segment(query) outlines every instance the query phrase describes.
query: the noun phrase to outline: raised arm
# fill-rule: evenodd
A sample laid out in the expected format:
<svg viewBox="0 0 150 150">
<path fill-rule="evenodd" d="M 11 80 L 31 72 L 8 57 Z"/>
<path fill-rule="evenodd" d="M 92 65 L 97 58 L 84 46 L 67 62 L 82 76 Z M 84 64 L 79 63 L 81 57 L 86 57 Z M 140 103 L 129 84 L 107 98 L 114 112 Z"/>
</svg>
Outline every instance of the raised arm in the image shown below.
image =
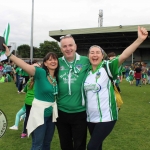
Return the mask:
<svg viewBox="0 0 150 150">
<path fill-rule="evenodd" d="M 146 38 L 147 38 L 148 34 L 147 30 L 143 27 L 138 26 L 138 38 L 129 46 L 125 49 L 119 57 L 119 65 L 120 65 L 134 52 Z"/>
<path fill-rule="evenodd" d="M 16 65 L 20 67 L 29 74 L 33 76 L 35 73 L 35 67 L 31 65 L 28 64 L 21 59 L 10 53 L 9 49 L 8 48 L 4 43 L 3 45 L 5 48 L 6 49 L 5 54 L 8 58 L 9 56 L 9 59 L 15 63 Z"/>
</svg>

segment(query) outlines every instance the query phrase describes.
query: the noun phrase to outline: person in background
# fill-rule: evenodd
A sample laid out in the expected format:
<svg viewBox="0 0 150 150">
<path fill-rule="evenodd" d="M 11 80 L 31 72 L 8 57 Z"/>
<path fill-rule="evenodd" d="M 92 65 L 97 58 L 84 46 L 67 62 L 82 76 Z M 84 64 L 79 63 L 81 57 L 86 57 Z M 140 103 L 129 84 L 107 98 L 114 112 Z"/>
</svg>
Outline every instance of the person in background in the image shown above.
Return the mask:
<svg viewBox="0 0 150 150">
<path fill-rule="evenodd" d="M 109 77 L 110 76 L 115 80 L 118 75 L 118 70 L 120 65 L 130 56 L 147 37 L 148 33 L 146 29 L 142 27 L 138 27 L 138 38 L 118 56 L 111 60 L 106 61 L 105 59 L 103 62 L 103 49 L 100 47 L 96 45 L 91 46 L 89 49 L 89 58 L 91 65 L 90 69 L 87 74 L 87 76 L 84 83 L 84 88 L 85 92 L 87 116 L 88 127 L 91 137 L 87 146 L 87 150 L 102 150 L 102 145 L 104 140 L 111 132 L 114 127 L 115 124 L 118 119 L 118 112 L 114 90 L 114 88 Z M 106 66 L 106 69 L 103 67 Z M 107 74 L 108 71 L 109 76 Z M 107 73 L 106 71 L 107 68 Z"/>
<path fill-rule="evenodd" d="M 4 72 L 3 71 L 3 66 L 1 62 L 0 63 L 0 73 Z"/>
<path fill-rule="evenodd" d="M 56 124 L 58 131 L 60 141 L 60 145 L 62 150 L 85 150 L 86 148 L 87 127 L 86 118 L 86 109 L 85 104 L 82 98 L 83 98 L 83 93 L 81 89 L 83 79 L 89 67 L 89 62 L 88 58 L 84 56 L 80 56 L 80 55 L 76 53 L 77 47 L 74 39 L 71 35 L 68 35 L 60 37 L 60 44 L 61 50 L 63 54 L 63 57 L 59 58 L 59 62 L 60 68 L 59 66 L 58 81 L 58 90 L 59 88 L 57 104 L 58 106 L 58 114 L 59 116 L 57 120 Z"/>
<path fill-rule="evenodd" d="M 125 66 L 122 66 L 122 75 L 124 79 L 125 77 Z"/>
<path fill-rule="evenodd" d="M 5 76 L 4 75 L 0 73 L 0 83 L 4 83 L 5 81 Z"/>
<path fill-rule="evenodd" d="M 147 72 L 146 68 L 143 68 L 142 71 L 142 84 L 145 85 L 147 84 Z"/>
<path fill-rule="evenodd" d="M 34 98 L 34 77 L 31 77 L 30 79 L 25 86 L 23 90 L 23 92 L 27 93 L 26 94 L 25 101 L 26 117 L 24 121 L 24 124 L 23 131 L 21 135 L 21 138 L 23 138 L 27 137 L 27 129 L 26 128 L 28 120 L 30 113 L 31 108 L 32 106 L 32 102 Z"/>
<path fill-rule="evenodd" d="M 126 78 L 129 76 L 130 68 L 129 66 L 125 66 L 125 74 Z"/>
<path fill-rule="evenodd" d="M 129 73 L 129 76 L 125 79 L 131 84 L 129 85 L 133 85 L 134 77 L 134 70 L 132 68 Z"/>
<path fill-rule="evenodd" d="M 147 72 L 148 80 L 148 84 L 150 84 L 150 69 L 149 67 Z"/>
<path fill-rule="evenodd" d="M 24 104 L 23 106 L 17 113 L 15 119 L 15 124 L 13 126 L 9 127 L 9 129 L 14 130 L 18 130 L 19 122 L 20 121 L 24 119 L 26 115 L 26 111 L 25 106 Z"/>
<path fill-rule="evenodd" d="M 115 84 L 117 88 L 119 93 L 121 93 L 121 91 L 119 85 L 122 81 L 123 76 L 122 73 L 122 65 L 121 65 L 118 70 L 118 76 L 117 77 L 114 81 Z M 111 60 L 115 58 L 116 56 L 117 55 L 113 52 L 110 52 L 108 55 L 109 59 Z"/>
<path fill-rule="evenodd" d="M 12 79 L 9 73 L 6 73 L 5 76 L 5 82 L 11 82 Z"/>
<path fill-rule="evenodd" d="M 21 69 L 18 65 L 15 70 L 16 72 L 16 85 L 18 89 L 18 94 L 20 94 L 22 89 L 22 83 L 23 79 L 22 74 L 22 67 Z"/>
<path fill-rule="evenodd" d="M 7 63 L 7 66 L 6 64 L 5 69 L 6 73 L 8 73 L 11 77 L 12 68 L 10 64 L 11 63 Z"/>
<path fill-rule="evenodd" d="M 23 86 L 24 87 L 25 86 L 29 79 L 30 78 L 28 73 L 23 70 L 22 71 L 22 77 L 24 78 L 23 81 L 24 79 Z"/>
<path fill-rule="evenodd" d="M 31 65 L 28 64 L 19 58 L 10 53 L 9 49 L 8 48 L 5 44 L 2 45 L 6 48 L 5 55 L 18 66 L 27 72 L 29 75 L 34 76 L 34 98 L 30 112 L 30 114 L 28 120 L 27 127 L 28 137 L 31 133 L 32 137 L 32 143 L 31 150 L 50 150 L 50 146 L 54 132 L 56 119 L 58 117 L 57 110 L 56 98 L 57 98 L 58 91 L 56 78 L 58 66 L 58 59 L 56 54 L 52 52 L 47 53 L 43 60 L 43 68 L 38 67 Z"/>
<path fill-rule="evenodd" d="M 142 76 L 141 72 L 142 70 L 140 66 L 138 65 L 136 66 L 134 72 L 135 70 L 135 74 L 134 74 L 136 82 L 136 86 L 140 86 L 141 88 L 141 80 Z"/>
</svg>

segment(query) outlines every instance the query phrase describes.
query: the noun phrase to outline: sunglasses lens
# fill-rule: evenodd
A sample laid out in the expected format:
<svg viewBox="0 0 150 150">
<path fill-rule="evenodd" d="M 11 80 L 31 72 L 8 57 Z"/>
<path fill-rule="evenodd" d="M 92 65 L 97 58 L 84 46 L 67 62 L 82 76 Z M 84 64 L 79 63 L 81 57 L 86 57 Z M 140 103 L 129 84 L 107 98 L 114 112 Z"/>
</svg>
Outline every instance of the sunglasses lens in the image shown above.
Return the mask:
<svg viewBox="0 0 150 150">
<path fill-rule="evenodd" d="M 62 36 L 61 35 L 60 40 L 64 38 L 64 36 Z"/>
</svg>

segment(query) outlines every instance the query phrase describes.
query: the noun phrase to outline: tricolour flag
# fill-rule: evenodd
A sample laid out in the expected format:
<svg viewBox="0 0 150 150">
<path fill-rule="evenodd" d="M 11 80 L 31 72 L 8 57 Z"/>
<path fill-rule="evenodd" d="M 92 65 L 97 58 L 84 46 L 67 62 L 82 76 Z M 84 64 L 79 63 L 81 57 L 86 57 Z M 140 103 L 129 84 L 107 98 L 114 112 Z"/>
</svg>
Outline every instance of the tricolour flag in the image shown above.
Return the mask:
<svg viewBox="0 0 150 150">
<path fill-rule="evenodd" d="M 3 36 L 5 40 L 5 44 L 8 45 L 8 40 L 10 31 L 10 27 L 9 22 L 7 26 L 7 27 L 4 32 Z"/>
</svg>

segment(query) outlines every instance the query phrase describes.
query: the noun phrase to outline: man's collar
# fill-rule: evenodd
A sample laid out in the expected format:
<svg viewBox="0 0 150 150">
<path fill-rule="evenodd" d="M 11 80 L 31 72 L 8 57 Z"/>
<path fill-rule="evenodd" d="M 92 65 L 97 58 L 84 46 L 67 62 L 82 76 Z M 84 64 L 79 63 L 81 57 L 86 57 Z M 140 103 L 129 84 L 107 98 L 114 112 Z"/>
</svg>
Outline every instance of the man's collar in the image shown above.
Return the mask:
<svg viewBox="0 0 150 150">
<path fill-rule="evenodd" d="M 75 53 L 76 57 L 75 58 L 76 60 L 80 60 L 80 55 L 77 53 Z M 63 55 L 62 60 L 65 60 L 65 57 Z"/>
</svg>

